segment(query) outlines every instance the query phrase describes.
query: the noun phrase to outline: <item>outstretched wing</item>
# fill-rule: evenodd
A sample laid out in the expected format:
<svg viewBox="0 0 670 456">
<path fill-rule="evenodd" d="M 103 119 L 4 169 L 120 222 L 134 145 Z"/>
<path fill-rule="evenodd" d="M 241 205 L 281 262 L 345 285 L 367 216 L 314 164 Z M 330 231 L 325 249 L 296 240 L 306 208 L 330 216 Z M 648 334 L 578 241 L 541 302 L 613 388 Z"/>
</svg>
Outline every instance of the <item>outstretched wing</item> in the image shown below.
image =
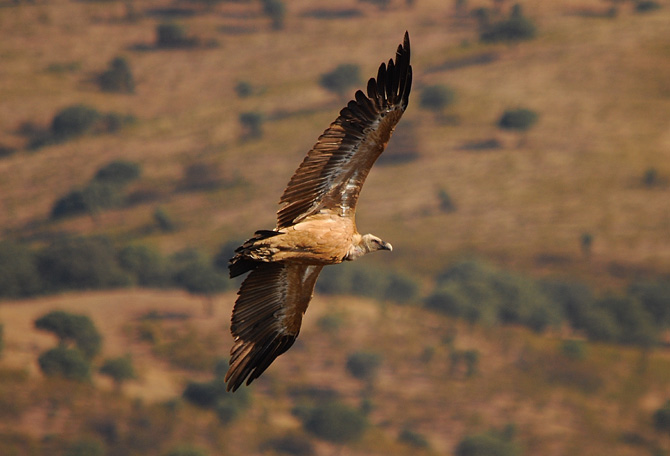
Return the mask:
<svg viewBox="0 0 670 456">
<path fill-rule="evenodd" d="M 322 266 L 281 263 L 260 263 L 242 283 L 233 311 L 231 329 L 235 341 L 231 351 L 230 366 L 225 378 L 228 391 L 234 391 L 246 380 L 247 385 L 262 374 L 275 359 L 291 347 L 299 333 L 303 315 L 311 299 L 316 281 Z"/>
<path fill-rule="evenodd" d="M 391 58 L 387 65 L 382 62 L 376 78 L 369 79 L 367 87 L 367 96 L 360 90 L 356 92 L 354 100 L 341 110 L 339 116 L 319 138 L 317 143 L 308 154 L 291 179 L 280 200 L 283 206 L 278 212 L 278 229 L 288 227 L 313 214 L 325 209 L 335 211 L 342 216 L 353 217 L 360 190 L 370 169 L 385 147 L 395 127 L 407 106 L 412 80 L 412 69 L 410 63 L 410 46 L 408 33 L 406 31 L 403 44 L 398 46 L 395 63 Z"/>
</svg>

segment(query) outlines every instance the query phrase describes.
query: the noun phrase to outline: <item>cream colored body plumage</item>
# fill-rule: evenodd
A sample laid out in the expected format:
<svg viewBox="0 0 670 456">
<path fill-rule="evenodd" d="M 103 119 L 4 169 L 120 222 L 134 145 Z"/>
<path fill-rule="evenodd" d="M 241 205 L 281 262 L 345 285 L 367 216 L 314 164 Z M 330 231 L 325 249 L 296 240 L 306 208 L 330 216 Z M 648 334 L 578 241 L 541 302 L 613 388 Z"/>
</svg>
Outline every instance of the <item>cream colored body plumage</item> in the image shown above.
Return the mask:
<svg viewBox="0 0 670 456">
<path fill-rule="evenodd" d="M 234 277 L 250 272 L 241 285 L 233 311 L 231 329 L 235 341 L 231 351 L 230 366 L 225 378 L 228 390 L 235 390 L 246 380 L 247 385 L 260 375 L 280 355 L 290 348 L 298 335 L 304 313 L 311 299 L 317 278 L 324 266 L 354 260 L 368 253 L 379 250 L 393 250 L 390 244 L 371 234 L 358 234 L 355 222 L 355 209 L 361 188 L 372 166 L 386 146 L 408 103 L 412 77 L 408 33 L 398 48 L 395 60 L 381 65 L 376 77 L 368 80 L 367 95 L 359 90 L 338 117 L 320 137 L 291 178 L 282 196 L 275 229 L 258 231 L 236 251 L 230 262 L 230 276 Z"/>
</svg>

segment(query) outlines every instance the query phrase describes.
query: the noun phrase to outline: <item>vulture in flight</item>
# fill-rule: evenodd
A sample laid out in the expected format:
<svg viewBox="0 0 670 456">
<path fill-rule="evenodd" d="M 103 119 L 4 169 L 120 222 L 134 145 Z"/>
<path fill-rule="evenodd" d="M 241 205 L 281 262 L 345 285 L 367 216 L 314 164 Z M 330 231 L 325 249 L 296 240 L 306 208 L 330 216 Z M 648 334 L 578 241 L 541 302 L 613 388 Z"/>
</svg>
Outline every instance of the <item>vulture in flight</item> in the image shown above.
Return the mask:
<svg viewBox="0 0 670 456">
<path fill-rule="evenodd" d="M 290 348 L 299 334 L 303 315 L 312 297 L 317 277 L 324 266 L 354 260 L 368 253 L 379 250 L 392 250 L 392 245 L 371 234 L 358 234 L 355 223 L 355 209 L 361 188 L 373 164 L 383 151 L 408 104 L 412 78 L 409 37 L 406 31 L 402 45 L 398 46 L 395 59 L 381 64 L 376 77 L 368 81 L 366 94 L 359 90 L 335 120 L 318 139 L 290 180 L 279 202 L 281 206 L 277 213 L 277 227 L 273 230 L 261 230 L 237 249 L 229 264 L 230 276 L 235 277 L 250 272 L 241 285 L 232 313 L 231 332 L 234 338 L 228 371 L 225 377 L 228 391 L 234 391 L 246 381 L 247 385 L 260 376 L 276 358 Z"/>
</svg>

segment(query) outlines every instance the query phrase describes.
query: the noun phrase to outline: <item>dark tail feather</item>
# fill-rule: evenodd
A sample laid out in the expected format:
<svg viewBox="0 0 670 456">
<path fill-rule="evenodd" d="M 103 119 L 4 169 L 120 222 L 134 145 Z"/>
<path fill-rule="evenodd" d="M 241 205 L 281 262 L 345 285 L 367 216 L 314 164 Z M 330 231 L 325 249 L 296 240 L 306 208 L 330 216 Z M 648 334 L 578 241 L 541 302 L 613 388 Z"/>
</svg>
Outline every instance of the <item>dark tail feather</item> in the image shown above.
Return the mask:
<svg viewBox="0 0 670 456">
<path fill-rule="evenodd" d="M 256 241 L 266 239 L 281 234 L 277 231 L 271 230 L 260 230 L 255 232 L 254 236 L 248 240 L 241 246 L 236 249 L 234 257 L 229 262 L 229 267 L 230 279 L 239 276 L 256 268 L 262 262 L 248 257 L 248 253 L 253 249 Z"/>
</svg>

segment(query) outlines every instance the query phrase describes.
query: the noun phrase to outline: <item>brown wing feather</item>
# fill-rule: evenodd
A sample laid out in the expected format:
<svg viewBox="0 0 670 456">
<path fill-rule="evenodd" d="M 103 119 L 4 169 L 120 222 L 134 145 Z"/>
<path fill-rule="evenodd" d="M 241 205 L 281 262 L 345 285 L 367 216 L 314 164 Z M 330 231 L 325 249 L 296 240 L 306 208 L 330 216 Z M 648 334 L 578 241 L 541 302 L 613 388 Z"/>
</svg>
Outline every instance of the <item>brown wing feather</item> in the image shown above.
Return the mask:
<svg viewBox="0 0 670 456">
<path fill-rule="evenodd" d="M 297 264 L 275 263 L 260 263 L 242 283 L 233 311 L 231 326 L 231 331 L 235 339 L 231 352 L 230 366 L 225 378 L 228 391 L 234 391 L 246 381 L 247 385 L 263 373 L 276 358 L 291 347 L 299 333 L 303 315 L 311 299 L 315 283 L 322 267 Z"/>
<path fill-rule="evenodd" d="M 403 44 L 398 46 L 395 62 L 389 59 L 388 65 L 382 63 L 375 78 L 370 79 L 367 86 L 367 96 L 360 90 L 356 92 L 354 100 L 341 110 L 339 116 L 319 138 L 317 143 L 308 154 L 291 179 L 280 200 L 283 206 L 278 212 L 278 230 L 290 226 L 304 218 L 326 208 L 336 211 L 342 216 L 353 216 L 361 187 L 370 169 L 385 147 L 395 127 L 407 106 L 412 80 L 409 37 L 406 32 Z"/>
</svg>

